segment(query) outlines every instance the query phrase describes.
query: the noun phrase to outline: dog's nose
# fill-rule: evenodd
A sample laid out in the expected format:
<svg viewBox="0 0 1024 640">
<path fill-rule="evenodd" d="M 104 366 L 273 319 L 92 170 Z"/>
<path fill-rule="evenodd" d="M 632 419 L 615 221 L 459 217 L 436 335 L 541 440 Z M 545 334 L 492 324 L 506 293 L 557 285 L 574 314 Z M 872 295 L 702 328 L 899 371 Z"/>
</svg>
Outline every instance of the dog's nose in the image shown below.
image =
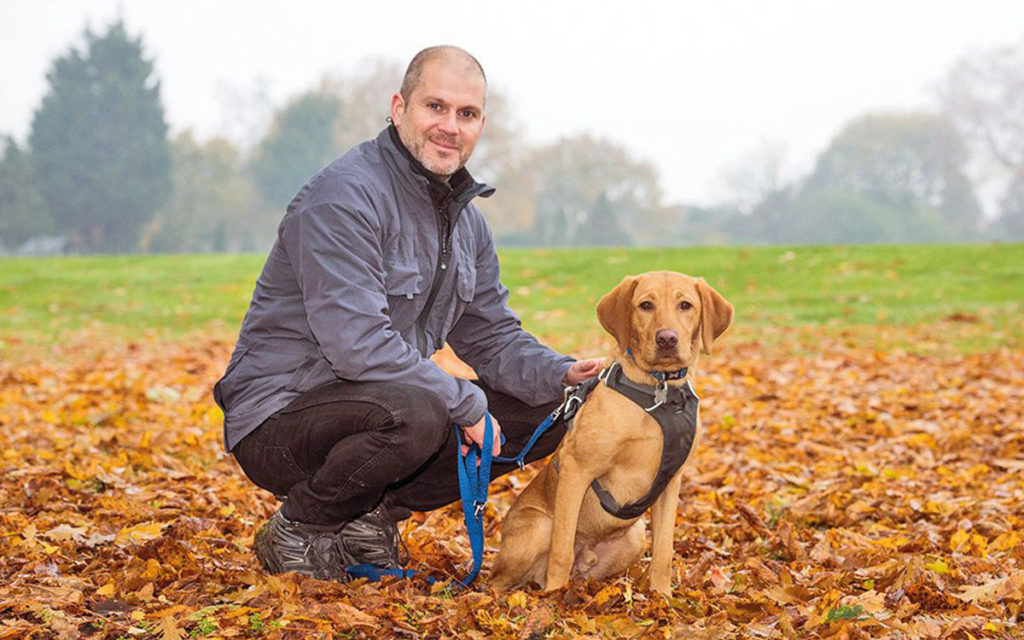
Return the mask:
<svg viewBox="0 0 1024 640">
<path fill-rule="evenodd" d="M 656 343 L 660 349 L 671 349 L 676 347 L 678 343 L 678 337 L 675 331 L 668 329 L 662 329 L 657 331 L 656 336 Z"/>
</svg>

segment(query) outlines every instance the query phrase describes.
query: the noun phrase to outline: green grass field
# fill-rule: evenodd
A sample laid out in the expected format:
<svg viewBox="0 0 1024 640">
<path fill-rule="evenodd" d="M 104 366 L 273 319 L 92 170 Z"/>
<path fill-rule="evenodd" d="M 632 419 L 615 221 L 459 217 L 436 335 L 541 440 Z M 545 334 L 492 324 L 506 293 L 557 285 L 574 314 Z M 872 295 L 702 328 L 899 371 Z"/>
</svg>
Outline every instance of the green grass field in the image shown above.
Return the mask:
<svg viewBox="0 0 1024 640">
<path fill-rule="evenodd" d="M 593 308 L 598 299 L 625 275 L 656 269 L 676 270 L 704 277 L 737 306 L 735 330 L 753 335 L 766 328 L 907 327 L 949 322 L 981 324 L 992 331 L 978 331 L 962 348 L 972 350 L 1019 343 L 1024 333 L 1020 315 L 1024 278 L 1024 244 L 1002 245 L 715 248 L 502 250 L 503 280 L 512 292 L 511 301 L 529 329 L 567 351 L 580 346 L 580 336 L 598 330 Z M 168 256 L 142 255 L 0 260 L 0 337 L 30 343 L 58 343 L 67 333 L 87 329 L 129 340 L 153 333 L 162 339 L 184 339 L 199 332 L 229 338 L 236 332 L 263 262 L 262 255 L 210 255 Z"/>
</svg>

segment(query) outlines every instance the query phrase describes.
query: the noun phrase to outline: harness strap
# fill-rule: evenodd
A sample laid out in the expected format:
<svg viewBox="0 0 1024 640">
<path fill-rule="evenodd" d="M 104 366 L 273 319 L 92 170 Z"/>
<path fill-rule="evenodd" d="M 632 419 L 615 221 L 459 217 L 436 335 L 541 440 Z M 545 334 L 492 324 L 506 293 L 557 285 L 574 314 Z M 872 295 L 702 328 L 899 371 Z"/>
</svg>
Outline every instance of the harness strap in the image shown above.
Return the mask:
<svg viewBox="0 0 1024 640">
<path fill-rule="evenodd" d="M 622 394 L 647 411 L 657 422 L 663 433 L 663 447 L 659 469 L 647 494 L 634 502 L 622 506 L 596 479 L 590 484 L 602 506 L 610 515 L 623 519 L 631 519 L 639 516 L 647 510 L 661 494 L 671 479 L 690 455 L 695 437 L 699 400 L 689 383 L 681 387 L 667 387 L 663 381 L 655 388 L 635 383 L 624 377 L 618 364 L 614 364 L 603 378 L 608 387 Z"/>
</svg>

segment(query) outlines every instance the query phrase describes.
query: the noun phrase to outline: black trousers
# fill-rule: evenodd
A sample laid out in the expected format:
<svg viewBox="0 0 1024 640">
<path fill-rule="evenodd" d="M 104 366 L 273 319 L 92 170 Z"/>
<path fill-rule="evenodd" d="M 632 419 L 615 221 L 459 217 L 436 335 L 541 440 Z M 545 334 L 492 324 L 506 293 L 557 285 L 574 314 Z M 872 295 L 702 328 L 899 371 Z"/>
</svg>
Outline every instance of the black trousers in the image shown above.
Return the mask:
<svg viewBox="0 0 1024 640">
<path fill-rule="evenodd" d="M 460 447 L 442 398 L 430 390 L 400 383 L 338 381 L 307 393 L 271 417 L 234 447 L 233 453 L 246 475 L 258 486 L 286 499 L 282 508 L 284 517 L 302 522 L 327 525 L 344 523 L 383 504 L 396 520 L 407 518 L 412 510 L 429 511 L 460 499 L 456 465 Z M 558 402 L 535 408 L 477 382 L 486 394 L 490 413 L 499 421 L 506 439 L 501 455 L 515 456 L 522 449 L 538 425 L 556 408 Z M 566 431 L 561 419 L 536 444 L 526 459 L 532 461 L 552 454 Z M 491 478 L 513 471 L 515 463 L 493 463 Z"/>
</svg>

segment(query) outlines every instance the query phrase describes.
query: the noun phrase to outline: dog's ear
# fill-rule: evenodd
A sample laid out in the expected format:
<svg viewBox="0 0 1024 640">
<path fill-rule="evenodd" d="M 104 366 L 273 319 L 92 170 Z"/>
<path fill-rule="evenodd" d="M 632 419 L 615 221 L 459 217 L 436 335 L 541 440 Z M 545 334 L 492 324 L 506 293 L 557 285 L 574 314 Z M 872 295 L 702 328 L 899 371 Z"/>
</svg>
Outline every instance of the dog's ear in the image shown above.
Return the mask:
<svg viewBox="0 0 1024 640">
<path fill-rule="evenodd" d="M 696 285 L 701 299 L 701 329 L 702 351 L 710 355 L 712 351 L 712 343 L 731 325 L 734 315 L 733 305 L 707 283 L 703 278 L 699 278 Z"/>
<path fill-rule="evenodd" d="M 624 351 L 629 348 L 629 344 L 632 321 L 632 298 L 639 279 L 637 276 L 627 276 L 613 289 L 600 299 L 596 308 L 597 316 L 604 329 L 616 339 L 620 351 Z"/>
</svg>

